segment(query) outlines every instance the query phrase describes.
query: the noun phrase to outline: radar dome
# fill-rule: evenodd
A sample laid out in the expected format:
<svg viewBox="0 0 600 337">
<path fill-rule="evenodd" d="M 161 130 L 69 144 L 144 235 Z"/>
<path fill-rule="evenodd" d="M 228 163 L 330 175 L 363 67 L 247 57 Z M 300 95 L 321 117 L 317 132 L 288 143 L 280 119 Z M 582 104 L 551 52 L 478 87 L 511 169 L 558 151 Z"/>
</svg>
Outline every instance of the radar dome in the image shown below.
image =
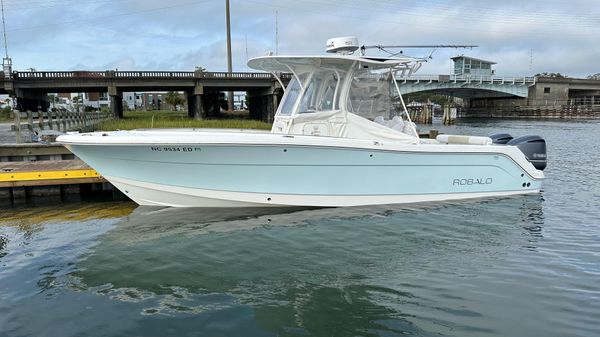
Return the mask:
<svg viewBox="0 0 600 337">
<path fill-rule="evenodd" d="M 332 38 L 327 41 L 326 51 L 329 53 L 350 54 L 354 52 L 359 49 L 359 45 L 357 37 L 353 36 L 346 37 L 342 37 Z"/>
</svg>

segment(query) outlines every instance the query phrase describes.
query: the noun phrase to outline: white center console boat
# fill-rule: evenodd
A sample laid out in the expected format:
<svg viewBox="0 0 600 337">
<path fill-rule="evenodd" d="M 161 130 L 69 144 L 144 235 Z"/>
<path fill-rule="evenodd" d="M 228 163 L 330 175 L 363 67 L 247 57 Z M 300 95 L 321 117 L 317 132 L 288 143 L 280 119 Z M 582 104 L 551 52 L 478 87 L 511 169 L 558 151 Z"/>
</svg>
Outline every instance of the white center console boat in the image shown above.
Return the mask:
<svg viewBox="0 0 600 337">
<path fill-rule="evenodd" d="M 354 39 L 334 40 L 327 47 L 344 53 L 321 56 L 267 56 L 249 60 L 249 67 L 275 74 L 285 72 L 293 75 L 277 111 L 271 131 L 190 129 L 186 130 L 141 130 L 85 133 L 60 136 L 58 140 L 134 201 L 142 205 L 185 207 L 346 206 L 420 202 L 536 193 L 540 191 L 546 159 L 545 141 L 537 136 L 520 137 L 502 145 L 487 137 L 442 135 L 435 139 L 419 139 L 415 125 L 411 122 L 398 86 L 397 79 L 413 73 L 421 64 L 421 60 L 410 58 L 376 58 L 346 54 L 359 47 Z"/>
</svg>

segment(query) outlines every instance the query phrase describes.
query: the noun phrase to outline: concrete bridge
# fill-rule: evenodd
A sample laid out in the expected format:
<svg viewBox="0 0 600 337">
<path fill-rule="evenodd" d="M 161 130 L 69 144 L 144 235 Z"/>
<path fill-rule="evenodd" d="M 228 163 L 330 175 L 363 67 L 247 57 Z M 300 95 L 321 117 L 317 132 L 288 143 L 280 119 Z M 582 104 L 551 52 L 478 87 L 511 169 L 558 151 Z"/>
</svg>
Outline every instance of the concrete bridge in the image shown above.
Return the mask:
<svg viewBox="0 0 600 337">
<path fill-rule="evenodd" d="M 423 76 L 413 76 L 405 78 L 399 78 L 398 83 L 402 94 L 408 94 L 418 92 L 436 92 L 440 94 L 456 97 L 473 99 L 474 98 L 499 98 L 503 97 L 528 98 L 529 87 L 535 84 L 535 77 L 512 77 L 490 76 L 483 76 L 473 75 L 469 76 L 461 75 L 425 75 Z"/>
<path fill-rule="evenodd" d="M 19 110 L 29 110 L 48 109 L 47 93 L 107 92 L 111 99 L 111 110 L 117 118 L 123 117 L 123 92 L 164 91 L 182 91 L 186 93 L 188 104 L 188 113 L 190 117 L 203 118 L 213 108 L 218 92 L 231 91 L 244 91 L 248 92 L 251 117 L 271 121 L 282 94 L 281 85 L 273 75 L 267 73 L 225 72 L 185 71 L 49 71 L 15 72 L 1 78 L 0 93 L 7 94 L 16 97 Z M 282 79 L 284 86 L 289 81 L 290 75 L 283 74 Z"/>
<path fill-rule="evenodd" d="M 163 91 L 184 91 L 187 96 L 189 118 L 204 118 L 219 110 L 219 92 L 234 91 L 244 91 L 248 93 L 250 114 L 252 118 L 271 122 L 283 92 L 282 88 L 291 78 L 291 74 L 281 74 L 282 83 L 278 82 L 274 76 L 268 73 L 185 71 L 110 71 L 89 71 L 13 72 L 9 74 L 0 73 L 0 94 L 9 94 L 17 99 L 18 109 L 23 110 L 46 110 L 48 106 L 47 93 L 107 92 L 111 99 L 111 110 L 117 118 L 123 117 L 123 92 Z M 509 77 L 470 74 L 472 75 L 429 75 L 398 78 L 398 83 L 402 93 L 429 92 L 464 98 L 466 110 L 482 109 L 490 112 L 496 109 L 530 108 L 566 106 L 586 104 L 597 110 L 600 105 L 600 81 L 583 79 L 536 77 Z"/>
</svg>

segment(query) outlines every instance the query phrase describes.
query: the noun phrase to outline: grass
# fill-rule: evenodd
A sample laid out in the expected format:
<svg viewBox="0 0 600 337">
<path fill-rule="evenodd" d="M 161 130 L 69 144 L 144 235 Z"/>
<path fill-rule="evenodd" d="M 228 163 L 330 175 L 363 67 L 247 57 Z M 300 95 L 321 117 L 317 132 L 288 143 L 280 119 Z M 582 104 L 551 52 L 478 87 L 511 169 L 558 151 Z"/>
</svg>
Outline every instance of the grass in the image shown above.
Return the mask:
<svg viewBox="0 0 600 337">
<path fill-rule="evenodd" d="M 96 125 L 95 130 L 109 131 L 118 130 L 126 130 L 148 128 L 227 128 L 250 129 L 259 129 L 268 130 L 271 128 L 271 124 L 255 120 L 243 119 L 238 116 L 234 118 L 214 119 L 199 120 L 193 119 L 189 119 L 186 112 L 160 111 L 133 111 L 131 112 L 124 112 L 124 119 L 113 119 L 105 121 Z"/>
<path fill-rule="evenodd" d="M 10 111 L 0 110 L 0 122 L 10 122 L 15 120 L 11 117 Z"/>
</svg>

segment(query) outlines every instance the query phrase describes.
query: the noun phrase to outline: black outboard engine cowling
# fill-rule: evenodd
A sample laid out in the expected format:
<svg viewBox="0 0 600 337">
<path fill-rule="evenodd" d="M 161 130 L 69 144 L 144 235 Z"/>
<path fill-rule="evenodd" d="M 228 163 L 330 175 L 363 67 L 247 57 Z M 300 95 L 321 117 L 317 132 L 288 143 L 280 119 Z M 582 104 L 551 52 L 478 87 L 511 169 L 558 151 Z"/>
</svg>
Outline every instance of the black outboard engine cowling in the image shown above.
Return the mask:
<svg viewBox="0 0 600 337">
<path fill-rule="evenodd" d="M 496 144 L 505 144 L 512 140 L 513 138 L 510 134 L 506 133 L 495 133 L 488 136 L 491 138 L 493 143 Z"/>
<path fill-rule="evenodd" d="M 544 170 L 547 164 L 546 143 L 544 139 L 538 136 L 534 135 L 526 135 L 513 139 L 506 143 L 506 145 L 510 145 L 517 146 L 525 155 L 529 161 L 533 164 L 536 169 L 540 170 Z"/>
</svg>

